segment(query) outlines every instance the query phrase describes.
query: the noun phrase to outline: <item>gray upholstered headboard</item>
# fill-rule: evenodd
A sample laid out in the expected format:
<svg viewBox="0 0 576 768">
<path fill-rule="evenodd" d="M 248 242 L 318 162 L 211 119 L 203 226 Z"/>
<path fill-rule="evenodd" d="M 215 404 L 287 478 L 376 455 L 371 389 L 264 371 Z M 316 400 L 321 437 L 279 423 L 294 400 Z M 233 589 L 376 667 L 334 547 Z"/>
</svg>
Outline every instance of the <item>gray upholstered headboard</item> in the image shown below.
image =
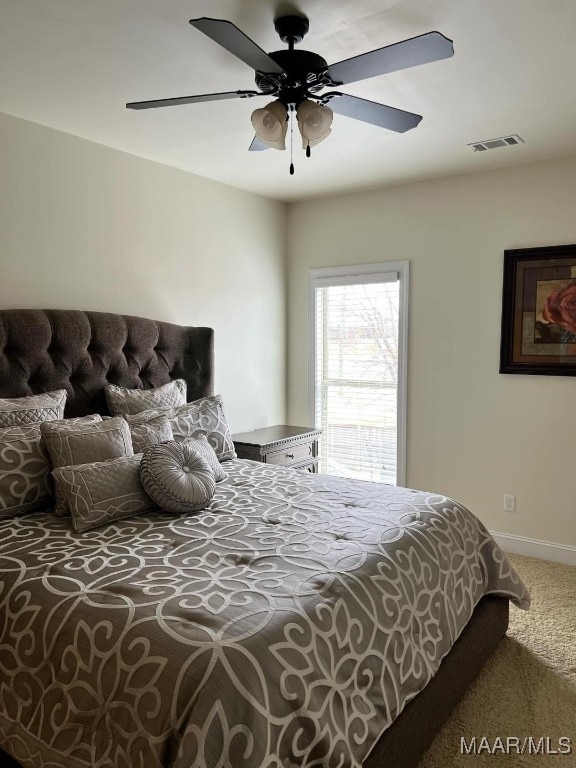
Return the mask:
<svg viewBox="0 0 576 768">
<path fill-rule="evenodd" d="M 135 317 L 108 313 L 67 310 L 0 310 L 0 397 L 18 397 L 63 388 L 67 390 L 66 417 L 95 413 L 108 414 L 103 388 L 108 382 L 131 388 L 155 388 L 177 377 L 187 380 L 189 401 L 213 393 L 213 329 L 201 327 L 187 327 Z"/>
</svg>

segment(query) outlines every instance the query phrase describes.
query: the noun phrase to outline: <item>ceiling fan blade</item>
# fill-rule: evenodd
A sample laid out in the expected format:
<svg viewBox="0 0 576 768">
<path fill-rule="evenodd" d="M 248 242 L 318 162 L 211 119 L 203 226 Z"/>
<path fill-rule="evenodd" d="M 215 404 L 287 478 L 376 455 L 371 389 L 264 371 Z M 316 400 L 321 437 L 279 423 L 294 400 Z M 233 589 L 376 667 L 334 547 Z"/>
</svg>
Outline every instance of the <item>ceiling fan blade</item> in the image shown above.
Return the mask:
<svg viewBox="0 0 576 768">
<path fill-rule="evenodd" d="M 192 19 L 189 23 L 255 70 L 265 73 L 283 73 L 284 71 L 269 55 L 230 21 L 203 17 L 198 19 Z"/>
<path fill-rule="evenodd" d="M 263 142 L 255 135 L 249 147 L 249 151 L 262 151 L 271 148 Z"/>
<path fill-rule="evenodd" d="M 440 33 L 434 31 L 333 64 L 328 67 L 327 73 L 335 85 L 349 83 L 443 59 L 451 57 L 454 53 L 453 42 Z"/>
<path fill-rule="evenodd" d="M 401 133 L 405 132 L 417 126 L 422 119 L 421 115 L 401 110 L 379 103 L 349 95 L 334 92 L 323 95 L 323 103 L 327 103 L 330 109 L 334 112 L 384 128 Z"/>
<path fill-rule="evenodd" d="M 127 103 L 126 108 L 136 110 L 179 105 L 227 99 L 240 98 L 248 98 L 253 96 L 264 95 L 254 91 L 236 91 L 232 92 L 226 92 L 207 94 L 165 99 Z"/>
</svg>

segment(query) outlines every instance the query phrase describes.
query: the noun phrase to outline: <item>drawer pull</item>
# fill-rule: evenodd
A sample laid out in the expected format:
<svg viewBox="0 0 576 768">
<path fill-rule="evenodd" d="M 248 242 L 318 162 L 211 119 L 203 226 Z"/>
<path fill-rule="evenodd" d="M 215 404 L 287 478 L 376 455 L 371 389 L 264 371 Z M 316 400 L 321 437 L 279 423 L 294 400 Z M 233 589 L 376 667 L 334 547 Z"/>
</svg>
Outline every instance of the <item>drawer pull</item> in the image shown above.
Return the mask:
<svg viewBox="0 0 576 768">
<path fill-rule="evenodd" d="M 286 458 L 293 459 L 294 459 L 294 453 L 286 453 Z"/>
</svg>

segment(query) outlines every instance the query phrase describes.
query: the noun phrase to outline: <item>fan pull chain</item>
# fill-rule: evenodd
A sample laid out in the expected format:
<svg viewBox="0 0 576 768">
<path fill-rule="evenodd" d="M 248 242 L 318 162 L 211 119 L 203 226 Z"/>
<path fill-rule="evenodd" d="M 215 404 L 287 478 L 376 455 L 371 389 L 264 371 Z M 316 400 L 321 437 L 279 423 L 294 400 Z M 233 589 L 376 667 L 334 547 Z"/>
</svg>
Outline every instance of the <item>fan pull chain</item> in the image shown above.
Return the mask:
<svg viewBox="0 0 576 768">
<path fill-rule="evenodd" d="M 308 159 L 311 155 L 311 150 L 309 140 L 308 141 L 306 149 L 306 157 L 308 157 Z"/>
<path fill-rule="evenodd" d="M 291 161 L 290 166 L 290 175 L 294 175 L 293 152 L 293 115 L 292 113 L 294 108 L 290 107 L 290 157 Z"/>
</svg>

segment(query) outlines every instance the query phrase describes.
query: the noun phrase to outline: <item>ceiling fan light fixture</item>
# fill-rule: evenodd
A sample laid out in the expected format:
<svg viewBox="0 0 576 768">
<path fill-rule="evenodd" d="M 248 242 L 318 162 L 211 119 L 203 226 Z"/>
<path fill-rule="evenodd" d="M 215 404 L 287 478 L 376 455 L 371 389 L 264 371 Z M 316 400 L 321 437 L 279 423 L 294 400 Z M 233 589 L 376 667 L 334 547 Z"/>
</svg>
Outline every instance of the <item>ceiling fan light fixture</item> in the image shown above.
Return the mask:
<svg viewBox="0 0 576 768">
<path fill-rule="evenodd" d="M 280 100 L 275 100 L 264 107 L 255 110 L 251 116 L 251 121 L 258 138 L 269 147 L 281 150 L 286 148 L 285 140 L 288 126 L 287 115 L 287 110 L 284 104 Z"/>
<path fill-rule="evenodd" d="M 333 116 L 332 110 L 311 100 L 307 99 L 299 104 L 297 108 L 297 117 L 299 129 L 302 137 L 302 144 L 303 148 L 315 146 L 324 140 L 330 135 Z"/>
</svg>

